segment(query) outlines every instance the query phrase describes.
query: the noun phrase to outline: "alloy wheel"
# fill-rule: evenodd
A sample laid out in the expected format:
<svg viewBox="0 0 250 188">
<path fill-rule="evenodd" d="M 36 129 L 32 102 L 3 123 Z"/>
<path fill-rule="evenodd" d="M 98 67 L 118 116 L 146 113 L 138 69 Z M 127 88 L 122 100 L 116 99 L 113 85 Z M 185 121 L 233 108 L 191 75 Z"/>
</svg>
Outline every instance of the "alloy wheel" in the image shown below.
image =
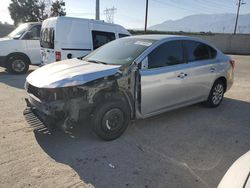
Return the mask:
<svg viewBox="0 0 250 188">
<path fill-rule="evenodd" d="M 215 105 L 218 105 L 222 100 L 224 92 L 224 88 L 222 84 L 217 84 L 214 88 L 213 92 L 212 101 Z"/>
<path fill-rule="evenodd" d="M 13 61 L 11 67 L 12 65 L 12 69 L 16 72 L 20 72 L 24 71 L 25 67 L 25 62 L 23 60 L 19 59 Z"/>
</svg>

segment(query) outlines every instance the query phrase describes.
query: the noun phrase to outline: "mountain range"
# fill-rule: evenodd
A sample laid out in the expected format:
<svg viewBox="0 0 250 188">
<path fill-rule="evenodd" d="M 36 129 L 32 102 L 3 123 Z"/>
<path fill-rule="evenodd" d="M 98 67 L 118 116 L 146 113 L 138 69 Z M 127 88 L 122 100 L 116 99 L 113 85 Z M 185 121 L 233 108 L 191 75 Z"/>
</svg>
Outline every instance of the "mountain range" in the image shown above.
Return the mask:
<svg viewBox="0 0 250 188">
<path fill-rule="evenodd" d="M 185 17 L 181 19 L 175 20 L 168 20 L 160 24 L 154 25 L 148 28 L 149 30 L 168 31 L 173 31 L 194 32 L 203 32 L 224 33 L 233 33 L 235 25 L 236 14 L 198 14 L 197 15 L 193 15 Z M 237 30 L 238 33 L 250 33 L 250 14 L 243 14 L 245 15 L 240 15 L 239 18 Z"/>
</svg>

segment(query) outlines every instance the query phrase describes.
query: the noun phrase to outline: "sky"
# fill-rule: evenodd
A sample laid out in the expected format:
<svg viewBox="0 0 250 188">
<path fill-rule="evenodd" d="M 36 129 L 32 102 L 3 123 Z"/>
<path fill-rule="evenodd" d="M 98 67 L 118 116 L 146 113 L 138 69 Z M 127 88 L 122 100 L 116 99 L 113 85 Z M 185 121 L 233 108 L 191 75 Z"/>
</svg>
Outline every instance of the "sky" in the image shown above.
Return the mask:
<svg viewBox="0 0 250 188">
<path fill-rule="evenodd" d="M 148 23 L 149 27 L 150 26 L 161 23 L 167 20 L 174 20 L 182 18 L 189 15 L 198 14 L 230 13 L 236 13 L 237 9 L 236 2 L 237 4 L 237 0 L 149 0 Z M 144 27 L 145 11 L 145 4 L 146 0 L 100 0 L 100 19 L 106 20 L 106 16 L 103 11 L 107 8 L 112 8 L 113 6 L 117 9 L 114 15 L 114 23 L 120 24 L 129 29 L 142 28 Z M 95 0 L 64 0 L 66 4 L 66 8 L 67 16 L 95 19 Z M 13 22 L 9 15 L 8 6 L 11 1 L 9 0 L 1 0 L 0 13 L 0 22 L 7 22 L 12 24 Z M 245 14 L 250 13 L 250 0 L 243 0 L 246 4 L 241 6 L 240 14 Z"/>
</svg>

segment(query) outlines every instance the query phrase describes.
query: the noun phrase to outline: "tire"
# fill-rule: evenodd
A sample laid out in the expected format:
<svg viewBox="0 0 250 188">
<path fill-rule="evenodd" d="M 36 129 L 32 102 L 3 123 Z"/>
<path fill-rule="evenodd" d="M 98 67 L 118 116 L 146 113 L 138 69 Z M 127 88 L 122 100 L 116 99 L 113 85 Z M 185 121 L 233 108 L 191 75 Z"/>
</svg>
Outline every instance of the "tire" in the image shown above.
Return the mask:
<svg viewBox="0 0 250 188">
<path fill-rule="evenodd" d="M 223 99 L 225 91 L 225 87 L 224 83 L 220 80 L 216 80 L 211 90 L 208 98 L 206 102 L 205 103 L 207 107 L 213 108 L 218 107 L 221 103 Z"/>
<path fill-rule="evenodd" d="M 92 127 L 95 134 L 100 138 L 107 141 L 113 140 L 121 136 L 126 129 L 130 121 L 130 111 L 128 107 L 124 102 L 116 100 L 116 101 L 107 100 L 97 106 L 93 113 L 92 120 Z"/>
<path fill-rule="evenodd" d="M 25 74 L 29 69 L 29 63 L 28 59 L 22 56 L 18 55 L 16 56 L 12 56 L 8 58 L 7 71 L 11 73 L 18 74 Z"/>
</svg>

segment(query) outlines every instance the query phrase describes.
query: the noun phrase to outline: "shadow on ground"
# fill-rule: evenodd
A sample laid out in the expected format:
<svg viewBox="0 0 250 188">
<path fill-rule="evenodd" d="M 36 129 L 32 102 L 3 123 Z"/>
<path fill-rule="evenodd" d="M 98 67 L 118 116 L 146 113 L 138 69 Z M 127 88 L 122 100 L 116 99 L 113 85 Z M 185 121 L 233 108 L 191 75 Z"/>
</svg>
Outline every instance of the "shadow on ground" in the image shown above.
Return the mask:
<svg viewBox="0 0 250 188">
<path fill-rule="evenodd" d="M 11 87 L 14 87 L 20 89 L 24 89 L 24 84 L 26 80 L 26 77 L 34 70 L 29 70 L 26 74 L 20 75 L 13 74 L 6 72 L 2 67 L 0 70 L 0 82 L 5 84 Z"/>
<path fill-rule="evenodd" d="M 215 109 L 204 108 L 200 104 L 166 113 L 162 115 L 144 120 L 140 120 L 131 125 L 122 137 L 112 142 L 104 142 L 95 137 L 90 130 L 89 126 L 81 126 L 74 131 L 74 138 L 59 132 L 53 135 L 46 135 L 36 134 L 36 139 L 44 151 L 56 161 L 70 166 L 76 171 L 84 182 L 90 183 L 96 187 L 141 187 L 145 188 L 158 187 L 216 187 L 226 171 L 229 167 L 236 159 L 249 150 L 250 146 L 249 137 L 250 139 L 250 103 L 242 101 L 225 98 L 221 106 Z"/>
</svg>

